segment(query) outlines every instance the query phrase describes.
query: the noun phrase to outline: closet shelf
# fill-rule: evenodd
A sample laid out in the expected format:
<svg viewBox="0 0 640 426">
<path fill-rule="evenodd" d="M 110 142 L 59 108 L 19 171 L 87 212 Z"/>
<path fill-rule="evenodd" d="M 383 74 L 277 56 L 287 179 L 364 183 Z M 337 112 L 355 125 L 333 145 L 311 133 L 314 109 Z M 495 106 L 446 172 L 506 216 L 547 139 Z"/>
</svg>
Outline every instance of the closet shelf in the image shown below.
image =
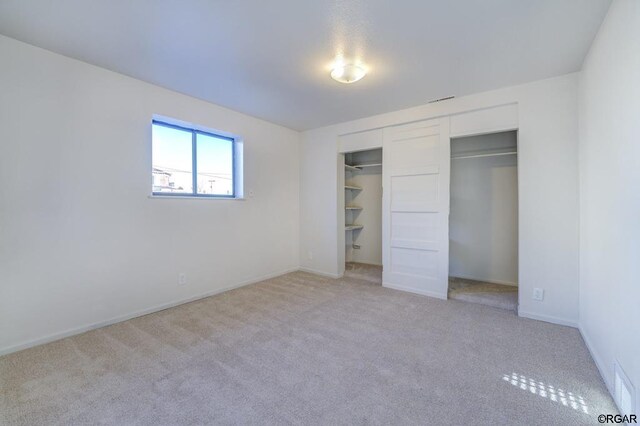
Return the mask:
<svg viewBox="0 0 640 426">
<path fill-rule="evenodd" d="M 359 169 L 369 167 L 373 167 L 382 166 L 382 163 L 370 163 L 368 164 L 357 164 L 352 166 L 356 168 L 357 169 Z"/>
<path fill-rule="evenodd" d="M 517 155 L 517 154 L 516 150 L 512 152 L 505 152 L 486 154 L 463 155 L 453 156 L 451 158 L 452 160 L 459 159 L 475 158 L 490 157 L 500 156 L 513 155 Z"/>
<path fill-rule="evenodd" d="M 348 210 L 362 210 L 363 208 L 364 207 L 356 206 L 346 206 L 345 209 Z"/>
<path fill-rule="evenodd" d="M 362 188 L 357 186 L 347 185 L 345 185 L 345 190 L 358 190 L 358 191 L 362 190 Z"/>
<path fill-rule="evenodd" d="M 348 231 L 359 230 L 363 228 L 363 225 L 354 224 L 350 224 L 345 226 L 345 230 Z"/>
<path fill-rule="evenodd" d="M 351 171 L 361 171 L 361 169 L 357 167 L 351 165 L 345 164 L 345 169 Z"/>
</svg>

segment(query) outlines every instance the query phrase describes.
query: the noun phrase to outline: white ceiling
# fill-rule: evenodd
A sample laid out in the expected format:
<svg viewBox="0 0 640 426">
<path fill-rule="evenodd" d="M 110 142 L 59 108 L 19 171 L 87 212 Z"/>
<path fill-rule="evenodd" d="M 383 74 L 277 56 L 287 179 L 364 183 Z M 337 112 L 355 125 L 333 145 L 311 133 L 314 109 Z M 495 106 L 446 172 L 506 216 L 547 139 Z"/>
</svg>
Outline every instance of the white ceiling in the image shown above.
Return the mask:
<svg viewBox="0 0 640 426">
<path fill-rule="evenodd" d="M 308 129 L 423 104 L 430 100 L 450 95 L 460 96 L 578 71 L 611 0 L 213 0 L 57 0 L 3 0 L 0 4 L 0 33 L 19 40 L 299 130 Z M 340 51 L 347 57 L 357 56 L 370 66 L 370 74 L 358 83 L 346 85 L 335 82 L 329 78 L 329 64 Z"/>
</svg>

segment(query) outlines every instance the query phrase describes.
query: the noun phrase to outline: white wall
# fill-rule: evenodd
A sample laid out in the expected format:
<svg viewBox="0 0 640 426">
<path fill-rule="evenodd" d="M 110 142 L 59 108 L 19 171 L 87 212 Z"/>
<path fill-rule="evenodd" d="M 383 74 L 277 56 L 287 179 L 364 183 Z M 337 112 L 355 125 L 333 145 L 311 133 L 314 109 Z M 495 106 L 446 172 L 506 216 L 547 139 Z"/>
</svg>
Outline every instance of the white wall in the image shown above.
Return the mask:
<svg viewBox="0 0 640 426">
<path fill-rule="evenodd" d="M 518 206 L 517 177 L 517 155 L 455 159 L 451 163 L 449 233 L 449 276 L 517 286 L 518 274 Z M 465 155 L 461 148 L 469 153 L 516 151 L 517 132 L 504 132 L 493 134 L 474 136 L 452 140 L 451 155 Z M 489 150 L 493 147 L 502 147 L 506 149 Z"/>
<path fill-rule="evenodd" d="M 519 255 L 522 259 L 519 271 L 520 315 L 577 326 L 578 312 L 578 226 L 577 95 L 578 74 L 570 74 L 559 77 L 380 115 L 304 132 L 301 147 L 301 262 L 303 267 L 333 276 L 340 276 L 338 232 L 343 232 L 338 225 L 337 204 L 339 185 L 337 177 L 337 141 L 339 135 L 507 104 L 517 103 L 519 116 L 519 186 L 520 192 Z M 545 298 L 543 302 L 533 301 L 531 297 L 534 286 L 545 288 Z"/>
<path fill-rule="evenodd" d="M 320 129 L 313 134 L 321 141 L 326 143 L 316 143 L 308 137 L 302 137 L 300 147 L 300 263 L 303 270 L 321 274 L 336 278 L 344 272 L 344 265 L 339 265 L 339 252 L 344 259 L 344 239 L 338 244 L 338 230 L 344 236 L 344 199 L 342 195 L 344 191 L 344 163 L 339 160 L 344 156 L 337 154 L 337 144 L 336 135 L 331 133 L 330 129 L 324 130 Z M 338 193 L 342 202 L 338 204 Z"/>
<path fill-rule="evenodd" d="M 0 36 L 0 147 L 0 353 L 50 338 L 166 305 L 298 268 L 299 262 L 299 133 L 186 96 Z M 150 121 L 154 113 L 238 134 L 244 138 L 245 189 L 256 194 L 248 200 L 150 199 Z M 177 287 L 178 272 L 187 273 L 188 285 Z"/>
<path fill-rule="evenodd" d="M 638 308 L 640 300 L 640 3 L 636 0 L 621 0 L 613 3 L 584 63 L 579 85 L 580 127 L 580 204 L 581 226 L 580 291 L 580 328 L 610 389 L 613 378 L 613 366 L 616 359 L 634 383 L 636 390 L 636 407 L 640 409 L 640 317 Z"/>
</svg>

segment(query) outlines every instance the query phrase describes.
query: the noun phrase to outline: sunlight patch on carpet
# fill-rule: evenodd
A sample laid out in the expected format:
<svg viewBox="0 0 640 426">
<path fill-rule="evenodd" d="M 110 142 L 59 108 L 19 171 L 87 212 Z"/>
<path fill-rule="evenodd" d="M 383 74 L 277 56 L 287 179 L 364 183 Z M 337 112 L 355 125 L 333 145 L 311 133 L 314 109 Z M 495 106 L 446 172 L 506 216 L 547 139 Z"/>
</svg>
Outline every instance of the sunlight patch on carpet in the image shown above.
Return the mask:
<svg viewBox="0 0 640 426">
<path fill-rule="evenodd" d="M 572 408 L 577 411 L 581 411 L 589 415 L 588 407 L 583 397 L 545 383 L 514 372 L 510 374 L 504 374 L 502 379 L 510 384 L 523 390 L 561 404 L 564 406 Z"/>
</svg>

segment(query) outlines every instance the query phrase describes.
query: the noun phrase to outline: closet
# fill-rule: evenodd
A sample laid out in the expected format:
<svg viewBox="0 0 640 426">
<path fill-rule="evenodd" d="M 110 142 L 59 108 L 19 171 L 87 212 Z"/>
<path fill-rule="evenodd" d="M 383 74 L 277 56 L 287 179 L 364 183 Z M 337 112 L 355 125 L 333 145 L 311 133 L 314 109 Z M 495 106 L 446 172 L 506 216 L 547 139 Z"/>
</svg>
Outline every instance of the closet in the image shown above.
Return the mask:
<svg viewBox="0 0 640 426">
<path fill-rule="evenodd" d="M 337 248 L 338 271 L 347 274 L 350 270 L 349 265 L 381 264 L 382 286 L 441 299 L 451 298 L 490 304 L 507 309 L 517 309 L 518 285 L 529 285 L 523 280 L 519 284 L 518 255 L 518 104 L 512 103 L 393 125 L 340 135 L 338 139 Z M 370 187 L 373 177 L 378 180 Z"/>
<path fill-rule="evenodd" d="M 506 309 L 517 310 L 518 260 L 518 193 L 517 170 L 517 131 L 478 135 L 451 139 L 449 237 L 449 298 L 485 304 Z"/>
<path fill-rule="evenodd" d="M 382 149 L 372 149 L 355 152 L 348 152 L 344 154 L 345 174 L 344 178 L 345 186 L 344 200 L 345 212 L 345 273 L 359 273 L 381 282 L 382 248 Z"/>
</svg>

